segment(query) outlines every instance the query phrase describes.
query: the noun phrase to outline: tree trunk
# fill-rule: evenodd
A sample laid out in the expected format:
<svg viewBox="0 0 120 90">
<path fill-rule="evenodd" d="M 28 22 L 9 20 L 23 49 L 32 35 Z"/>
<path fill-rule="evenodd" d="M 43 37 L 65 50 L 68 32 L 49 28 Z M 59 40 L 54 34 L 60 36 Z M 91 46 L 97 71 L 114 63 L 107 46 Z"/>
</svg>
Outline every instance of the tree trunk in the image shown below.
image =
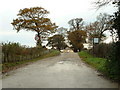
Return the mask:
<svg viewBox="0 0 120 90">
<path fill-rule="evenodd" d="M 41 33 L 37 32 L 38 34 L 39 40 L 37 40 L 37 44 L 38 48 L 40 46 L 42 46 L 41 43 L 41 39 L 40 34 Z"/>
</svg>

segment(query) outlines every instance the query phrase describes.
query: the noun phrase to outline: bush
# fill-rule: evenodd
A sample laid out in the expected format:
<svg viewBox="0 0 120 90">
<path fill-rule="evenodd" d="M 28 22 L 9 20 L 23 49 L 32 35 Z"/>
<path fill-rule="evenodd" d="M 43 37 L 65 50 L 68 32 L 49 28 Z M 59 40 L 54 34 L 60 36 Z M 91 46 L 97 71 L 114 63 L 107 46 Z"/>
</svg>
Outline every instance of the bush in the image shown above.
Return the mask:
<svg viewBox="0 0 120 90">
<path fill-rule="evenodd" d="M 108 58 L 106 64 L 107 70 L 110 78 L 120 81 L 120 42 L 115 42 L 117 43 L 113 43 L 110 50 L 109 51 Z"/>
<path fill-rule="evenodd" d="M 91 54 L 97 57 L 106 58 L 107 59 L 105 64 L 106 68 L 106 73 L 108 76 L 109 77 L 112 79 L 120 81 L 120 42 L 115 42 L 117 43 L 104 44 L 106 43 L 99 44 L 94 46 L 94 50 L 92 49 L 89 51 Z"/>
</svg>

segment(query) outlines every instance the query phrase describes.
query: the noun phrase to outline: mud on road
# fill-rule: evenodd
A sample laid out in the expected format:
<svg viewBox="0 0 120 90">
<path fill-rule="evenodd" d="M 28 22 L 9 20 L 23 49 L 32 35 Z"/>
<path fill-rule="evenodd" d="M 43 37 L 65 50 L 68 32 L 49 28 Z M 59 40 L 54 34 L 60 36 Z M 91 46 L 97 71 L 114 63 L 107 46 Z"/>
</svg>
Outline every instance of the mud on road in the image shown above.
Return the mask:
<svg viewBox="0 0 120 90">
<path fill-rule="evenodd" d="M 2 79 L 2 87 L 5 88 L 116 88 L 118 87 L 117 83 L 115 83 L 103 78 L 103 77 L 97 75 L 97 72 L 91 68 L 87 66 L 82 62 L 77 53 L 62 53 L 62 54 L 58 56 L 45 59 L 38 61 L 34 63 L 18 69 L 11 72 L 6 76 Z"/>
</svg>

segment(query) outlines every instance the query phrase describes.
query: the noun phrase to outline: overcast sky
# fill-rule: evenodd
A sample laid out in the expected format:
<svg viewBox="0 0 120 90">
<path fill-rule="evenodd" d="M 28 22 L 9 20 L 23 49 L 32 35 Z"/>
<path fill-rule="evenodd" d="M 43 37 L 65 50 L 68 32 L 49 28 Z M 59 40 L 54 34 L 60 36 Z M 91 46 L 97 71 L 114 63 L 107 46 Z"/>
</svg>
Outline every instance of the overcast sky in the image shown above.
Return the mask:
<svg viewBox="0 0 120 90">
<path fill-rule="evenodd" d="M 35 43 L 36 41 L 34 40 L 35 32 L 28 31 L 30 32 L 22 31 L 22 30 L 18 33 L 17 34 L 16 30 L 13 30 L 13 26 L 10 24 L 12 21 L 12 20 L 17 18 L 17 15 L 20 9 L 34 7 L 38 6 L 46 9 L 51 13 L 47 16 L 53 21 L 51 22 L 54 22 L 60 27 L 70 28 L 67 22 L 71 19 L 76 18 L 84 18 L 82 19 L 86 22 L 84 23 L 89 23 L 95 21 L 97 15 L 99 15 L 99 13 L 103 13 L 105 12 L 109 14 L 113 14 L 111 13 L 115 12 L 115 8 L 111 6 L 109 6 L 99 9 L 101 10 L 96 11 L 96 9 L 93 9 L 94 7 L 92 3 L 97 0 L 3 0 L 1 1 L 0 10 L 0 42 L 18 42 L 23 45 L 31 46 L 35 46 L 36 45 Z"/>
</svg>

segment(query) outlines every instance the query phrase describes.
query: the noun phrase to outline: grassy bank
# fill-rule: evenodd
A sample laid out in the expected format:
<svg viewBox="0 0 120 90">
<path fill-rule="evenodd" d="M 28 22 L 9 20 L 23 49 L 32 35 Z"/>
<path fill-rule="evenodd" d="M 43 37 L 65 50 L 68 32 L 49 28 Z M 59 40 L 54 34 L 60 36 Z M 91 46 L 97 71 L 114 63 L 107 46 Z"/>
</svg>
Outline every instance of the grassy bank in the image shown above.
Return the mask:
<svg viewBox="0 0 120 90">
<path fill-rule="evenodd" d="M 113 67 L 116 67 L 117 65 L 118 64 L 111 63 L 111 64 L 113 68 L 112 69 L 108 66 L 108 60 L 107 60 L 103 58 L 98 58 L 93 56 L 86 51 L 82 51 L 78 53 L 79 55 L 82 59 L 82 60 L 88 64 L 93 67 L 100 72 L 105 76 L 110 79 L 114 81 L 119 82 L 119 78 L 117 77 L 119 77 L 119 73 L 116 72 L 120 71 L 116 68 Z"/>
<path fill-rule="evenodd" d="M 97 69 L 99 71 L 105 74 L 106 73 L 106 69 L 105 65 L 106 59 L 94 57 L 87 52 L 86 51 L 82 51 L 78 53 L 79 55 L 82 59 L 84 61 L 89 64 L 93 67 Z"/>
<path fill-rule="evenodd" d="M 50 52 L 39 57 L 31 60 L 26 60 L 17 62 L 13 62 L 7 63 L 2 64 L 2 72 L 5 73 L 9 71 L 20 67 L 31 63 L 36 61 L 50 57 L 56 56 L 60 54 L 60 52 L 56 50 L 54 50 L 50 51 Z"/>
</svg>

